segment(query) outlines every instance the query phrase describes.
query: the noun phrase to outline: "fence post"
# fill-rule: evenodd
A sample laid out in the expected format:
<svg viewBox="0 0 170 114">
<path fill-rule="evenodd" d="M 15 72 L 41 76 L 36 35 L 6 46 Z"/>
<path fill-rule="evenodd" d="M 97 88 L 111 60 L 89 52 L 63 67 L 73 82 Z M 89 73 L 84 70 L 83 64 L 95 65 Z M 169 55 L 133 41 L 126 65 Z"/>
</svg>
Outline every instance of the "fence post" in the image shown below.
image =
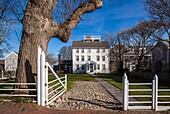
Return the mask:
<svg viewBox="0 0 170 114">
<path fill-rule="evenodd" d="M 37 104 L 39 105 L 42 103 L 40 101 L 41 97 L 41 93 L 40 80 L 41 75 L 39 74 L 41 73 L 40 70 L 40 66 L 41 62 L 40 64 L 41 58 L 41 49 L 39 45 L 38 49 L 37 58 Z"/>
<path fill-rule="evenodd" d="M 41 65 L 40 69 L 41 71 L 41 78 L 40 76 L 41 80 L 40 83 L 41 81 L 41 105 L 44 106 L 45 106 L 45 54 L 42 50 L 41 59 Z"/>
<path fill-rule="evenodd" d="M 123 92 L 122 90 L 123 94 L 122 92 L 123 96 L 123 104 L 122 102 L 123 106 L 123 110 L 127 110 L 128 108 L 128 87 L 129 83 L 128 85 L 128 79 L 126 73 L 124 73 L 124 75 L 122 79 L 123 83 L 123 90 L 122 88 Z"/>
<path fill-rule="evenodd" d="M 46 61 L 45 66 L 45 105 L 48 105 L 48 63 Z"/>
<path fill-rule="evenodd" d="M 65 74 L 65 90 L 67 90 L 67 74 Z"/>
<path fill-rule="evenodd" d="M 152 82 L 153 82 L 152 87 L 152 109 L 156 111 L 157 111 L 158 103 L 158 79 L 157 75 L 155 75 Z"/>
</svg>

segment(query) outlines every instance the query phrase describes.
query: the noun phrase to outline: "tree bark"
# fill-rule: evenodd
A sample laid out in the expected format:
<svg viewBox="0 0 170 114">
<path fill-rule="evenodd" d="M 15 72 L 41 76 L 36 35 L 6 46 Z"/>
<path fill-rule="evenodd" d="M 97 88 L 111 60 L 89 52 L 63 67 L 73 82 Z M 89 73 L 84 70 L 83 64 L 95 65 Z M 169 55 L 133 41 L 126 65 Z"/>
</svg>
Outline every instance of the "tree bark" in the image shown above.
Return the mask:
<svg viewBox="0 0 170 114">
<path fill-rule="evenodd" d="M 23 25 L 22 38 L 19 51 L 18 62 L 17 76 L 16 81 L 21 83 L 25 83 L 36 82 L 36 73 L 37 61 L 36 63 L 37 57 L 37 50 L 39 45 L 46 54 L 48 43 L 52 37 L 56 37 L 60 39 L 61 41 L 66 42 L 68 41 L 71 35 L 72 31 L 73 28 L 78 24 L 82 17 L 83 13 L 88 13 L 94 11 L 94 10 L 102 7 L 102 0 L 91 0 L 89 3 L 85 4 L 81 4 L 68 19 L 64 22 L 60 24 L 55 23 L 52 16 L 53 12 L 58 0 L 29 0 L 27 4 L 26 9 L 24 13 Z M 27 86 L 20 86 L 17 88 L 30 88 Z"/>
</svg>

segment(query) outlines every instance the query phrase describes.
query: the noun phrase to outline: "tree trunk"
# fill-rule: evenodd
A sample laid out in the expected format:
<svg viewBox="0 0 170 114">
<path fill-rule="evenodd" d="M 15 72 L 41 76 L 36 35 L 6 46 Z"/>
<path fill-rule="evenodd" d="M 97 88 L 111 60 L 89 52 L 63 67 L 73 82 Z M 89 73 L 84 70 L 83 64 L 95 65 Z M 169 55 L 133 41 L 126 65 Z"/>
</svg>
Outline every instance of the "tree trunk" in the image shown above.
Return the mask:
<svg viewBox="0 0 170 114">
<path fill-rule="evenodd" d="M 28 1 L 25 12 L 24 13 L 23 25 L 22 38 L 20 46 L 19 54 L 18 59 L 18 68 L 17 70 L 16 81 L 20 83 L 31 83 L 36 82 L 37 52 L 38 47 L 39 45 L 46 54 L 49 40 L 53 37 L 58 37 L 61 41 L 66 42 L 68 41 L 71 35 L 72 29 L 78 24 L 81 19 L 83 14 L 86 13 L 92 12 L 96 9 L 101 8 L 102 4 L 102 0 L 90 0 L 90 2 L 89 3 L 80 5 L 74 12 L 70 17 L 69 19 L 64 22 L 60 24 L 55 23 L 52 16 L 53 12 L 58 0 L 28 0 Z M 19 86 L 16 88 L 29 88 L 31 87 L 25 86 Z"/>
</svg>

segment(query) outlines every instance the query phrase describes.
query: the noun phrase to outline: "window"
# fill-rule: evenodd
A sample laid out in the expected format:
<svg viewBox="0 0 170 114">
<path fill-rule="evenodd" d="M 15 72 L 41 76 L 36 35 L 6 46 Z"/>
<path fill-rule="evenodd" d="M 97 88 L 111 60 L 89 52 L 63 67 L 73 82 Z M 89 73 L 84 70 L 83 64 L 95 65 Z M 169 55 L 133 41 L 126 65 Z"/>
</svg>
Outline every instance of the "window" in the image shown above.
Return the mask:
<svg viewBox="0 0 170 114">
<path fill-rule="evenodd" d="M 97 70 L 100 70 L 100 64 L 97 64 Z"/>
<path fill-rule="evenodd" d="M 103 53 L 105 53 L 105 49 L 103 49 Z"/>
<path fill-rule="evenodd" d="M 76 61 L 79 61 L 79 56 L 76 56 Z"/>
<path fill-rule="evenodd" d="M 105 70 L 105 64 L 102 65 L 102 70 Z"/>
<path fill-rule="evenodd" d="M 91 49 L 88 49 L 88 53 L 91 53 Z"/>
<path fill-rule="evenodd" d="M 91 61 L 91 56 L 88 56 L 88 61 Z"/>
<path fill-rule="evenodd" d="M 97 56 L 97 61 L 100 61 L 100 56 Z"/>
<path fill-rule="evenodd" d="M 84 61 L 84 56 L 83 57 L 82 55 L 81 60 Z"/>
<path fill-rule="evenodd" d="M 77 70 L 79 70 L 79 65 L 77 65 Z"/>
<path fill-rule="evenodd" d="M 77 48 L 76 53 L 79 53 L 79 49 L 78 50 Z"/>
<path fill-rule="evenodd" d="M 97 53 L 101 52 L 99 51 L 101 50 L 97 49 Z"/>
<path fill-rule="evenodd" d="M 84 49 L 83 50 L 82 48 L 81 53 L 84 53 Z"/>
<path fill-rule="evenodd" d="M 105 56 L 102 56 L 102 61 L 105 61 Z"/>
</svg>

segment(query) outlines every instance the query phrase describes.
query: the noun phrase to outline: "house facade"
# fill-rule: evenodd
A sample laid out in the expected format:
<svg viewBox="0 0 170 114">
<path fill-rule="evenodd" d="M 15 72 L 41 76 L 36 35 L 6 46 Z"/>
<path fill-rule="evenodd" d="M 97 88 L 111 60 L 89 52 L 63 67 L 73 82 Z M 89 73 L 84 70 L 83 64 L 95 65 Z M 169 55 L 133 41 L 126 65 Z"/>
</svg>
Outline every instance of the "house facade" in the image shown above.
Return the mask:
<svg viewBox="0 0 170 114">
<path fill-rule="evenodd" d="M 4 69 L 6 72 L 9 71 L 16 71 L 17 67 L 18 59 L 18 54 L 15 52 L 13 51 L 10 53 L 5 57 L 4 58 Z"/>
<path fill-rule="evenodd" d="M 160 41 L 162 40 L 158 41 L 154 48 L 153 49 L 152 56 L 153 54 L 153 67 L 152 71 L 157 73 L 158 72 L 170 72 L 170 43 L 167 41 Z"/>
<path fill-rule="evenodd" d="M 123 45 L 120 45 L 118 49 L 117 47 L 112 47 L 110 55 L 111 57 L 109 58 L 111 58 L 110 62 L 111 70 L 112 72 L 116 72 L 119 68 L 121 64 L 122 66 L 122 68 L 127 69 L 130 71 L 135 71 L 137 66 L 138 62 L 141 52 L 142 48 L 144 51 L 143 50 L 144 54 L 144 55 L 141 60 L 140 65 L 140 70 L 145 70 L 143 71 L 150 70 L 151 70 L 152 55 L 152 51 L 150 46 L 141 47 L 135 46 L 128 47 Z"/>
<path fill-rule="evenodd" d="M 110 59 L 109 55 L 110 47 L 107 41 L 102 41 L 100 38 L 100 36 L 84 36 L 84 40 L 77 41 L 73 41 L 72 46 L 72 54 L 73 68 L 73 73 L 110 73 L 110 63 L 109 65 Z"/>
<path fill-rule="evenodd" d="M 136 69 L 138 62 L 141 52 L 142 48 L 144 50 L 144 54 L 141 60 L 140 65 L 140 70 L 146 71 L 147 70 L 151 70 L 152 64 L 152 49 L 150 48 L 153 48 L 149 46 L 139 47 L 134 46 L 130 48 L 128 46 L 127 51 L 124 55 L 123 58 L 123 66 L 124 68 L 128 68 L 130 72 L 131 71 L 137 70 Z M 137 51 L 139 52 L 136 52 Z"/>
<path fill-rule="evenodd" d="M 72 60 L 62 60 L 60 56 L 60 53 L 58 56 L 58 65 L 54 65 L 53 67 L 54 71 L 56 71 L 58 73 L 72 73 Z"/>
</svg>

